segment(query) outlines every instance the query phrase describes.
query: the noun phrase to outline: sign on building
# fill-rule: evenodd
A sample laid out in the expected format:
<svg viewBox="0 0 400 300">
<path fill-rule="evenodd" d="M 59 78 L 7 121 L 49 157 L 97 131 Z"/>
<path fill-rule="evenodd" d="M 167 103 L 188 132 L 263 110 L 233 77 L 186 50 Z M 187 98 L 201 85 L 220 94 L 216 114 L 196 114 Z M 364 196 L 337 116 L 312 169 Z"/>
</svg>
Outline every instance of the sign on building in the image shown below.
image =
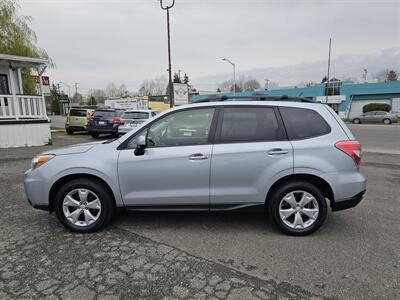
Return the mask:
<svg viewBox="0 0 400 300">
<path fill-rule="evenodd" d="M 187 84 L 177 83 L 173 83 L 174 101 L 174 105 L 177 106 L 187 104 L 189 103 L 189 95 L 188 86 Z"/>
<path fill-rule="evenodd" d="M 316 102 L 318 102 L 330 104 L 335 104 L 335 103 L 339 104 L 346 99 L 346 96 L 344 95 L 333 95 L 329 96 L 317 96 L 316 98 Z"/>
<path fill-rule="evenodd" d="M 114 99 L 109 99 L 105 100 L 105 106 L 108 107 L 118 109 L 148 109 L 148 100 L 143 99 L 127 98 L 118 98 Z"/>
</svg>

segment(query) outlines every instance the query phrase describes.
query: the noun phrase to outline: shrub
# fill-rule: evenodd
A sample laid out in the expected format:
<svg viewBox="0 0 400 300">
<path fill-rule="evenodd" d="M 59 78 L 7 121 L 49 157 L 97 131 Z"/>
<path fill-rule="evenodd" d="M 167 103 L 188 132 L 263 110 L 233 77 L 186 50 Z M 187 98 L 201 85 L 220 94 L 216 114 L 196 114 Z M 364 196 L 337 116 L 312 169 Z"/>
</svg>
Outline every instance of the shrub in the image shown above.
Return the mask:
<svg viewBox="0 0 400 300">
<path fill-rule="evenodd" d="M 368 104 L 363 106 L 363 113 L 365 113 L 371 111 L 384 111 L 388 112 L 391 110 L 391 106 L 389 104 L 383 103 L 370 103 Z"/>
</svg>

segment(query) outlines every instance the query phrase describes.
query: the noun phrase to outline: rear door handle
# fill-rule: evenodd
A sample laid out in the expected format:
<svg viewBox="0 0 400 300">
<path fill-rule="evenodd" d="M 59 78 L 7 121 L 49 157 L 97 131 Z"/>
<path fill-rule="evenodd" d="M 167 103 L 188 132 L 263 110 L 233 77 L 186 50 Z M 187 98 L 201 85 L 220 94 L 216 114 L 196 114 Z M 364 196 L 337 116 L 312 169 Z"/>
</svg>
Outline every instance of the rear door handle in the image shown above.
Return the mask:
<svg viewBox="0 0 400 300">
<path fill-rule="evenodd" d="M 274 148 L 276 149 L 272 149 L 267 152 L 269 156 L 270 155 L 272 156 L 279 155 L 284 155 L 289 153 L 287 152 L 289 151 L 278 148 Z"/>
<path fill-rule="evenodd" d="M 196 153 L 194 154 L 193 154 L 189 156 L 189 160 L 204 160 L 208 159 L 208 156 L 205 155 L 200 153 Z"/>
</svg>

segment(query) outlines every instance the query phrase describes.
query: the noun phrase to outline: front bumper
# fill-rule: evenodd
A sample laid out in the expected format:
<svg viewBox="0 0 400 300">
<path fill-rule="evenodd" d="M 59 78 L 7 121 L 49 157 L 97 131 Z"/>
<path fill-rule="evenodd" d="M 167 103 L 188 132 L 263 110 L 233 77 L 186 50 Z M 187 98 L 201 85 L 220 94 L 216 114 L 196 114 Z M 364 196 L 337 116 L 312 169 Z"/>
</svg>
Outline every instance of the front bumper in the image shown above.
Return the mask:
<svg viewBox="0 0 400 300">
<path fill-rule="evenodd" d="M 33 208 L 48 210 L 49 206 L 48 199 L 48 195 L 47 191 L 46 182 L 37 170 L 30 170 L 25 171 L 24 178 L 24 188 L 28 201 Z"/>
<path fill-rule="evenodd" d="M 348 209 L 357 206 L 361 201 L 362 200 L 365 193 L 365 190 L 348 199 L 346 199 L 338 201 L 331 201 L 331 207 L 332 211 L 338 211 Z"/>
</svg>

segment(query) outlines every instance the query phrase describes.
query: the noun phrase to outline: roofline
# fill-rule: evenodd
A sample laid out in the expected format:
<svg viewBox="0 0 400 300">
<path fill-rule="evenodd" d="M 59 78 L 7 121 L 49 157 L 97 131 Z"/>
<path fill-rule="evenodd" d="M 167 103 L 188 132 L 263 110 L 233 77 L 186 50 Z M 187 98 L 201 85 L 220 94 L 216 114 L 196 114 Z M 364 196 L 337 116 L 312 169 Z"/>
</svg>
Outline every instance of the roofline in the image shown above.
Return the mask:
<svg viewBox="0 0 400 300">
<path fill-rule="evenodd" d="M 13 63 L 18 65 L 29 66 L 35 66 L 46 65 L 50 62 L 46 59 L 42 58 L 37 58 L 21 56 L 12 55 L 4 54 L 0 54 L 0 63 L 5 62 L 12 65 Z"/>
</svg>

